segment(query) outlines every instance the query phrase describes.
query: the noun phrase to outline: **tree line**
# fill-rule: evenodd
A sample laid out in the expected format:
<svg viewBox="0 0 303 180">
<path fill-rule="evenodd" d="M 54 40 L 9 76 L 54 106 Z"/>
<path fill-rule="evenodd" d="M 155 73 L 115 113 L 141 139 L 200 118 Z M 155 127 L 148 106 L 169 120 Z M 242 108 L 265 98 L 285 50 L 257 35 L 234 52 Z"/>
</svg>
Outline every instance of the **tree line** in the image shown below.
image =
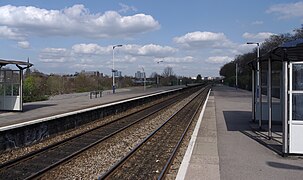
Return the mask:
<svg viewBox="0 0 303 180">
<path fill-rule="evenodd" d="M 231 86 L 235 86 L 236 82 L 236 64 L 238 64 L 238 87 L 244 89 L 251 90 L 251 84 L 252 86 L 251 78 L 252 80 L 251 73 L 251 67 L 248 66 L 248 63 L 256 59 L 257 49 L 256 47 L 252 52 L 244 53 L 246 54 L 237 55 L 234 60 L 222 66 L 220 70 L 220 75 L 224 77 L 224 84 Z M 273 35 L 266 39 L 265 40 L 259 47 L 260 51 L 260 55 L 264 54 L 286 42 L 291 41 L 298 39 L 303 38 L 303 26 L 302 24 L 301 28 L 294 29 L 292 33 L 288 33 L 276 35 Z"/>
<path fill-rule="evenodd" d="M 112 77 L 105 75 L 88 75 L 84 73 L 76 73 L 72 75 L 62 75 L 52 74 L 48 75 L 41 72 L 35 69 L 27 69 L 24 75 L 23 92 L 23 102 L 29 102 L 47 100 L 51 96 L 62 94 L 76 93 L 103 90 L 108 90 L 112 88 Z M 156 86 L 156 78 L 160 78 L 159 85 L 161 86 L 184 85 L 202 81 L 201 78 L 201 75 L 198 75 L 201 79 L 195 80 L 188 77 L 177 76 L 171 67 L 166 67 L 161 75 L 154 72 L 151 75 L 148 79 L 149 86 Z M 130 76 L 125 76 L 121 77 L 116 77 L 116 84 L 117 88 L 126 88 L 132 86 L 139 86 L 133 82 L 134 78 Z"/>
</svg>

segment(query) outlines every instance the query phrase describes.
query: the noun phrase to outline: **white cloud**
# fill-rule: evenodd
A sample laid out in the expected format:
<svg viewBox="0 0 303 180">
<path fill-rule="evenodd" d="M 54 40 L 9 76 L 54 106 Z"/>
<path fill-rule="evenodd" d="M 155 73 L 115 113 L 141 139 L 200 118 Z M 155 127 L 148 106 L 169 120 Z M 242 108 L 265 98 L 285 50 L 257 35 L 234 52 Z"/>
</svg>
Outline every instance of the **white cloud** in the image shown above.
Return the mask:
<svg viewBox="0 0 303 180">
<path fill-rule="evenodd" d="M 221 64 L 229 62 L 233 60 L 233 58 L 226 56 L 213 56 L 208 58 L 207 58 L 206 62 L 218 64 Z"/>
<path fill-rule="evenodd" d="M 31 48 L 30 47 L 30 43 L 27 41 L 19 41 L 18 44 L 19 47 L 25 49 Z"/>
<path fill-rule="evenodd" d="M 170 56 L 178 51 L 178 50 L 172 47 L 168 46 L 164 46 L 152 44 L 142 45 L 131 44 L 129 45 L 124 45 L 121 49 L 124 53 L 129 54 L 135 56 L 140 56 L 159 57 L 165 57 Z"/>
<path fill-rule="evenodd" d="M 187 56 L 183 57 L 168 57 L 161 59 L 157 59 L 153 61 L 156 62 L 157 62 L 162 60 L 164 64 L 165 63 L 189 63 L 194 62 L 194 57 L 190 56 Z"/>
<path fill-rule="evenodd" d="M 246 32 L 241 36 L 246 39 L 256 40 L 263 41 L 273 35 L 275 35 L 274 33 L 268 32 L 260 32 L 256 34 Z"/>
<path fill-rule="evenodd" d="M 39 56 L 40 60 L 40 61 L 48 63 L 63 63 L 71 60 L 71 56 L 70 51 L 69 51 L 65 48 L 46 48 L 42 50 Z"/>
<path fill-rule="evenodd" d="M 90 13 L 84 5 L 78 4 L 61 10 L 51 10 L 43 9 L 31 6 L 16 6 L 8 5 L 0 7 L 0 25 L 3 31 L 12 33 L 10 37 L 25 37 L 28 35 L 53 36 L 79 36 L 87 38 L 98 38 L 121 37 L 125 38 L 150 31 L 160 28 L 160 24 L 151 15 L 137 14 L 130 16 L 121 16 L 118 12 L 112 11 L 108 11 L 103 14 L 99 13 L 95 14 Z M 6 27 L 6 29 L 2 28 Z"/>
<path fill-rule="evenodd" d="M 272 13 L 278 15 L 280 19 L 286 19 L 296 17 L 303 17 L 303 2 L 299 1 L 300 2 L 292 3 L 287 3 L 277 4 L 270 7 L 265 11 L 268 13 Z"/>
<path fill-rule="evenodd" d="M 52 62 L 56 62 L 61 63 L 74 61 L 80 63 L 88 65 L 89 64 L 94 64 L 96 59 L 102 59 L 106 61 L 111 61 L 112 57 L 112 46 L 101 46 L 97 44 L 87 44 L 81 43 L 83 44 L 77 44 L 73 45 L 70 49 L 62 48 L 46 48 L 41 51 L 39 55 L 40 61 L 49 63 Z M 153 44 L 141 45 L 131 44 L 129 45 L 124 45 L 120 48 L 115 49 L 115 61 L 120 62 L 127 62 L 131 63 L 135 61 L 140 57 L 140 60 L 144 61 L 150 58 L 163 58 L 168 57 L 174 54 L 178 50 L 168 46 L 162 46 Z M 191 59 L 188 57 L 182 59 L 177 60 L 185 62 Z"/>
<path fill-rule="evenodd" d="M 137 61 L 137 57 L 135 57 L 130 55 L 126 55 L 122 57 L 115 58 L 115 62 L 120 62 L 131 63 Z"/>
<path fill-rule="evenodd" d="M 253 48 L 257 47 L 249 44 L 244 43 L 246 44 L 239 44 L 236 49 L 231 50 L 231 54 L 229 55 L 237 55 L 247 53 L 253 50 Z"/>
<path fill-rule="evenodd" d="M 131 11 L 136 12 L 137 10 L 138 9 L 133 6 L 129 6 L 125 4 L 121 3 L 119 3 L 119 6 L 122 8 L 117 12 L 123 13 L 127 13 L 125 12 Z"/>
<path fill-rule="evenodd" d="M 233 43 L 225 37 L 224 33 L 205 32 L 197 31 L 195 32 L 191 32 L 179 37 L 175 37 L 173 40 L 178 44 L 179 44 L 184 47 L 189 48 L 231 48 L 232 45 L 233 47 Z"/>
<path fill-rule="evenodd" d="M 137 57 L 132 56 L 128 55 L 126 55 L 126 57 L 125 55 L 123 59 L 125 59 L 125 62 L 133 62 L 137 61 Z"/>
<path fill-rule="evenodd" d="M 135 56 L 139 56 L 158 57 L 165 57 L 170 56 L 178 51 L 177 49 L 169 46 L 163 46 L 152 44 L 143 45 L 131 44 L 126 44 L 128 45 L 124 45 L 121 47 L 114 50 L 117 51 L 122 52 L 128 55 Z M 71 49 L 73 53 L 85 55 L 94 55 L 107 54 L 111 55 L 112 51 L 112 46 L 106 46 L 104 47 L 97 44 L 74 44 Z"/>
<path fill-rule="evenodd" d="M 195 32 L 188 33 L 183 36 L 174 38 L 175 42 L 180 43 L 196 42 L 199 41 L 215 41 L 221 39 L 225 39 L 225 35 L 222 33 L 220 33 L 206 32 L 197 31 Z"/>
<path fill-rule="evenodd" d="M 250 24 L 255 25 L 261 25 L 265 23 L 262 21 L 255 21 Z"/>
<path fill-rule="evenodd" d="M 72 66 L 70 67 L 80 70 L 94 70 L 104 67 L 103 65 L 99 64 L 95 64 L 79 63 L 75 63 L 77 64 L 72 64 Z"/>
<path fill-rule="evenodd" d="M 122 71 L 123 74 L 132 75 L 137 70 L 137 66 L 144 66 L 147 73 L 156 72 L 161 73 L 165 67 L 169 66 L 174 68 L 174 71 L 179 75 L 192 74 L 197 72 L 209 74 L 214 73 L 211 68 L 222 65 L 224 63 L 232 61 L 234 56 L 245 49 L 252 50 L 251 46 L 244 44 L 239 44 L 233 43 L 233 48 L 215 48 L 213 52 L 209 51 L 205 53 L 200 51 L 200 49 L 195 51 L 181 51 L 176 48 L 169 46 L 165 46 L 154 44 L 147 44 L 143 45 L 133 44 L 126 44 L 119 48 L 115 49 L 115 68 Z M 76 44 L 68 48 L 46 48 L 41 51 L 39 55 L 40 61 L 44 63 L 43 67 L 51 67 L 46 70 L 52 72 L 61 70 L 63 72 L 72 73 L 76 71 L 87 70 L 97 70 L 110 75 L 112 66 L 112 46 L 103 46 L 96 44 L 86 44 L 82 43 L 80 44 Z M 162 60 L 163 62 L 158 64 L 155 62 Z"/>
<path fill-rule="evenodd" d="M 0 38 L 14 40 L 24 40 L 26 36 L 24 33 L 23 35 L 17 31 L 19 30 L 15 28 L 10 28 L 7 26 L 0 26 Z"/>
<path fill-rule="evenodd" d="M 76 44 L 72 46 L 72 50 L 74 53 L 83 54 L 93 55 L 102 54 L 107 54 L 111 52 L 111 48 L 110 46 L 106 47 L 102 47 L 96 44 Z"/>
<path fill-rule="evenodd" d="M 163 46 L 151 44 L 147 44 L 149 45 L 145 45 L 139 48 L 138 49 L 138 55 L 148 56 L 163 57 L 173 54 L 177 51 L 176 49 L 168 46 Z"/>
</svg>

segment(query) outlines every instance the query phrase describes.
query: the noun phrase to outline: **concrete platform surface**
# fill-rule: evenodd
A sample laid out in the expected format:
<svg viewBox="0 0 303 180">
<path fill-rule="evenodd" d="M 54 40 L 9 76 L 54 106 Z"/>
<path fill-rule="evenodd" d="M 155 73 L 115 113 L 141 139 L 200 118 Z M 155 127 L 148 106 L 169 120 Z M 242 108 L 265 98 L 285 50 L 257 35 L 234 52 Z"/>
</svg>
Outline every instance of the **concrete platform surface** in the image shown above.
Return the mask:
<svg viewBox="0 0 303 180">
<path fill-rule="evenodd" d="M 0 111 L 0 128 L 16 124 L 47 117 L 52 116 L 83 109 L 100 105 L 107 104 L 113 102 L 145 95 L 183 87 L 186 86 L 166 86 L 168 87 L 151 88 L 147 88 L 144 92 L 143 87 L 134 87 L 122 89 L 116 89 L 116 93 L 113 95 L 111 90 L 104 91 L 102 97 L 99 97 L 90 99 L 89 93 L 80 93 L 60 95 L 55 96 L 46 101 L 42 101 L 29 103 L 24 103 L 23 112 L 10 112 Z"/>
<path fill-rule="evenodd" d="M 277 179 L 303 179 L 303 157 L 282 157 L 267 147 L 259 143 L 243 132 L 252 131 L 251 122 L 251 92 L 224 86 L 217 85 L 213 89 L 208 101 L 199 129 L 198 133 L 189 163 L 188 163 L 186 175 L 184 179 L 220 179 L 233 180 Z"/>
</svg>

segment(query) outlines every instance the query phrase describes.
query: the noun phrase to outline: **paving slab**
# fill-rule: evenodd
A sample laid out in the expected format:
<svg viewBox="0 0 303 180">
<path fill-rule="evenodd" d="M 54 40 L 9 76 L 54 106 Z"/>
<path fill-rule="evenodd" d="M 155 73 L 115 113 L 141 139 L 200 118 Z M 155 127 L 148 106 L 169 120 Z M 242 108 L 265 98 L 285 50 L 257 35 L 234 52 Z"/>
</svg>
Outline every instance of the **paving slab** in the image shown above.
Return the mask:
<svg viewBox="0 0 303 180">
<path fill-rule="evenodd" d="M 245 134 L 244 131 L 252 131 L 250 124 L 252 119 L 251 112 L 251 92 L 224 86 L 215 86 L 213 89 L 215 99 L 217 124 L 219 157 L 220 173 L 220 177 L 227 180 L 242 179 L 252 180 L 259 179 L 302 179 L 303 175 L 303 160 L 300 158 L 285 158 L 280 156 L 270 149 L 264 146 Z"/>
<path fill-rule="evenodd" d="M 193 163 L 192 162 L 189 166 L 186 177 L 185 179 L 194 180 L 213 180 L 220 179 L 220 176 L 218 172 L 218 165 L 216 164 L 209 164 L 202 163 L 199 165 L 197 165 Z"/>
<path fill-rule="evenodd" d="M 202 119 L 199 125 L 199 119 L 197 125 L 198 129 L 196 135 L 194 130 L 192 138 L 195 142 L 190 142 L 191 151 L 187 151 L 178 174 L 177 179 L 199 179 L 248 180 L 262 179 L 293 180 L 302 179 L 303 175 L 303 157 L 282 157 L 270 148 L 256 141 L 256 136 L 261 137 L 261 133 L 265 134 L 265 132 L 254 132 L 255 128 L 252 124 L 251 92 L 220 85 L 213 87 L 205 109 L 202 113 Z M 274 136 L 281 136 L 279 133 Z"/>
<path fill-rule="evenodd" d="M 219 166 L 219 160 L 217 142 L 217 133 L 215 111 L 214 96 L 212 95 L 208 97 L 208 101 L 205 104 L 199 117 L 196 127 L 194 131 L 189 145 L 177 176 L 176 180 L 183 179 L 189 180 L 196 179 L 220 179 Z"/>
</svg>

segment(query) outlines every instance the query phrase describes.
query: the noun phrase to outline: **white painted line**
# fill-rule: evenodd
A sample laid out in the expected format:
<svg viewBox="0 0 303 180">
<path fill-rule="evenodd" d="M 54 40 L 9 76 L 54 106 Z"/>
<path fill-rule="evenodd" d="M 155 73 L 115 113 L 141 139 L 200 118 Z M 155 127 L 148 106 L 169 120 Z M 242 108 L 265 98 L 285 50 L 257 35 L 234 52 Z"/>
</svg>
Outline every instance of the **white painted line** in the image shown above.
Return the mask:
<svg viewBox="0 0 303 180">
<path fill-rule="evenodd" d="M 196 125 L 191 138 L 185 154 L 180 167 L 177 174 L 176 179 L 177 180 L 184 180 L 189 164 L 192 154 L 197 137 L 198 133 L 202 120 L 206 107 L 210 93 L 211 90 L 209 90 L 206 100 L 203 106 L 202 110 L 200 114 Z"/>
<path fill-rule="evenodd" d="M 64 117 L 81 113 L 98 109 L 123 103 L 131 101 L 145 98 L 157 95 L 175 91 L 182 89 L 183 88 L 178 88 L 176 89 L 164 91 L 159 92 L 147 95 L 137 97 L 124 100 L 110 103 L 102 105 L 84 109 L 61 114 L 43 118 L 38 119 L 25 122 L 11 125 L 0 127 L 0 132 L 16 128 L 34 124 L 47 121 L 53 120 L 55 119 Z"/>
</svg>

